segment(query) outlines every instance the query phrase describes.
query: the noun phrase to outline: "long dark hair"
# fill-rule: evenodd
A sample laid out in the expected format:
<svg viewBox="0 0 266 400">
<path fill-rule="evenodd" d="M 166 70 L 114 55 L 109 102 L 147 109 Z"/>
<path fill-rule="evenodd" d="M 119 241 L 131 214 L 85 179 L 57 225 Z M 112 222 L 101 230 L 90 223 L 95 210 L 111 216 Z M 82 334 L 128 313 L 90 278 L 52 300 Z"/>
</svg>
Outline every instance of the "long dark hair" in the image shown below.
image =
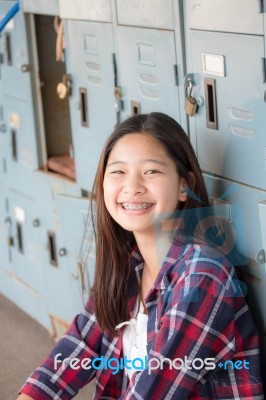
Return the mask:
<svg viewBox="0 0 266 400">
<path fill-rule="evenodd" d="M 107 210 L 104 202 L 103 183 L 105 171 L 110 153 L 116 142 L 125 135 L 133 133 L 142 133 L 150 135 L 161 143 L 175 163 L 179 176 L 183 177 L 186 183 L 187 200 L 180 203 L 178 220 L 182 216 L 184 223 L 181 229 L 176 230 L 175 239 L 181 242 L 212 242 L 211 234 L 209 239 L 203 229 L 196 229 L 197 233 L 195 238 L 195 229 L 202 217 L 213 216 L 212 208 L 197 158 L 188 137 L 180 125 L 172 118 L 162 113 L 155 112 L 148 114 L 141 114 L 133 116 L 116 126 L 113 132 L 107 140 L 101 155 L 92 191 L 91 213 L 94 230 L 96 249 L 95 276 L 92 291 L 94 301 L 96 317 L 100 327 L 117 336 L 115 328 L 120 322 L 128 319 L 128 283 L 131 278 L 128 263 L 131 251 L 135 241 L 132 233 L 124 229 L 112 218 Z"/>
</svg>

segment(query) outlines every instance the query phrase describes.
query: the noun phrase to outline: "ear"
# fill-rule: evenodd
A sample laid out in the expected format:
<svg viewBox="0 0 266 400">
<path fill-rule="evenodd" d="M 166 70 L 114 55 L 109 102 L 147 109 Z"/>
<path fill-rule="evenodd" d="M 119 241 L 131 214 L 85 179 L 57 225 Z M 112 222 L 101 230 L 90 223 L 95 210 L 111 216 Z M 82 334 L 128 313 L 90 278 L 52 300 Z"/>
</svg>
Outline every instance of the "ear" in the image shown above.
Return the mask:
<svg viewBox="0 0 266 400">
<path fill-rule="evenodd" d="M 187 200 L 188 196 L 188 188 L 192 188 L 189 190 L 193 190 L 195 183 L 195 178 L 193 173 L 191 172 L 188 173 L 189 177 L 188 182 L 182 176 L 180 179 L 180 184 L 179 197 L 179 201 L 181 201 L 183 202 Z"/>
<path fill-rule="evenodd" d="M 179 193 L 178 200 L 182 202 L 185 202 L 187 199 L 187 188 L 188 186 L 186 180 L 184 178 L 180 178 L 180 182 Z"/>
</svg>

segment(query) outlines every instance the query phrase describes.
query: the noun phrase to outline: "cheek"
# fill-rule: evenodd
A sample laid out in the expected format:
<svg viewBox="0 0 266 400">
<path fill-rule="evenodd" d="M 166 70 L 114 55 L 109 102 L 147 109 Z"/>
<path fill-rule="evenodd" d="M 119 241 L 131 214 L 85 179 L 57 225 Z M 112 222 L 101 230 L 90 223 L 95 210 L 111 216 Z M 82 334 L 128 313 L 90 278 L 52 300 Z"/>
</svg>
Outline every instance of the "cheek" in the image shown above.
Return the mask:
<svg viewBox="0 0 266 400">
<path fill-rule="evenodd" d="M 105 204 L 109 206 L 115 201 L 116 201 L 117 193 L 117 191 L 116 186 L 107 180 L 104 180 L 103 184 L 104 198 Z"/>
<path fill-rule="evenodd" d="M 162 187 L 160 189 L 160 196 L 163 201 L 168 207 L 173 208 L 175 209 L 178 203 L 179 194 L 179 190 L 178 181 L 173 179 L 172 181 L 168 182 Z"/>
</svg>

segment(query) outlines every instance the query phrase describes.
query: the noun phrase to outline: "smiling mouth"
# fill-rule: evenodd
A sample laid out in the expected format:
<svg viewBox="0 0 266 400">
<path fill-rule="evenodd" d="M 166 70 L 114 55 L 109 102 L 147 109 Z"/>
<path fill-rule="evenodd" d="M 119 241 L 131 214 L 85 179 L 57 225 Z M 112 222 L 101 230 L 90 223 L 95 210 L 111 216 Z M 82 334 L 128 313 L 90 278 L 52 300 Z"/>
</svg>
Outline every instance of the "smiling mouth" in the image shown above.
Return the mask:
<svg viewBox="0 0 266 400">
<path fill-rule="evenodd" d="M 153 203 L 148 203 L 144 202 L 146 203 L 133 204 L 127 203 L 123 203 L 121 204 L 122 208 L 124 208 L 126 210 L 134 210 L 147 209 L 152 207 L 153 205 Z"/>
</svg>

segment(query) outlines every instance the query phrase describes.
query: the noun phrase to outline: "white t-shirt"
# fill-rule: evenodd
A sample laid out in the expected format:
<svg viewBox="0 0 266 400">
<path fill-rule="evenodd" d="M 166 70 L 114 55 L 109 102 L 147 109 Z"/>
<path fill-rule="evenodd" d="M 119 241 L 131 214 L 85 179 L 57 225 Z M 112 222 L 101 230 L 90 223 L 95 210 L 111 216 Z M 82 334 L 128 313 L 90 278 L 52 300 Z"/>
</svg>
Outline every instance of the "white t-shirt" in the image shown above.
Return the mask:
<svg viewBox="0 0 266 400">
<path fill-rule="evenodd" d="M 116 328 L 119 329 L 124 326 L 123 334 L 122 339 L 123 353 L 127 358 L 127 360 L 131 360 L 131 364 L 128 364 L 132 369 L 125 368 L 125 372 L 129 377 L 130 380 L 134 372 L 139 371 L 142 365 L 144 365 L 145 356 L 147 356 L 147 326 L 148 316 L 144 312 L 144 306 L 141 300 L 138 297 L 138 301 L 136 301 L 135 307 L 133 313 L 133 317 L 130 321 L 126 321 L 119 324 Z M 138 360 L 134 360 L 135 368 L 132 364 L 133 360 L 139 358 L 144 361 L 142 363 Z M 140 302 L 139 313 L 138 310 L 139 300 Z"/>
</svg>

